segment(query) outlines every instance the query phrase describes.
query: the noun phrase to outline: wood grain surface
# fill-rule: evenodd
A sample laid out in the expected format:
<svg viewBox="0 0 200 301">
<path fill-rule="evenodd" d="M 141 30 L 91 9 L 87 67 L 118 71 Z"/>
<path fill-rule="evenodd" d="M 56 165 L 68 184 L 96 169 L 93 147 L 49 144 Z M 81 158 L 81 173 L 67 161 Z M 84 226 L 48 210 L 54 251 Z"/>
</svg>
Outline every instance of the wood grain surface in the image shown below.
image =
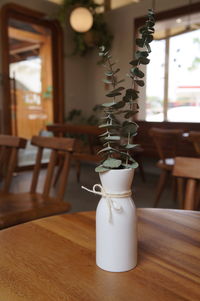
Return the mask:
<svg viewBox="0 0 200 301">
<path fill-rule="evenodd" d="M 70 301 L 97 301 L 140 300 L 145 301 L 200 300 L 200 212 L 159 209 L 138 209 L 138 218 L 139 252 L 138 264 L 136 268 L 128 272 L 120 273 L 111 273 L 102 270 L 95 265 L 95 212 L 86 212 L 56 216 L 30 222 L 0 231 L 0 301 L 38 301 L 55 301 L 59 300 Z"/>
</svg>

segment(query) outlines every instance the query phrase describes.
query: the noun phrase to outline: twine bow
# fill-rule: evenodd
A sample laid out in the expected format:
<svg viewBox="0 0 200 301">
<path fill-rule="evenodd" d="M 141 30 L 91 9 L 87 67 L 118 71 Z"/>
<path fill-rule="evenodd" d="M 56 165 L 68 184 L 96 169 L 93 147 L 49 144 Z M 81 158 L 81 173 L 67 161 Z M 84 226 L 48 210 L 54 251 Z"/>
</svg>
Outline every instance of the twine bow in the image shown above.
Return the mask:
<svg viewBox="0 0 200 301">
<path fill-rule="evenodd" d="M 95 184 L 91 190 L 83 186 L 80 187 L 83 188 L 83 189 L 90 192 L 101 196 L 105 198 L 108 206 L 109 212 L 109 222 L 113 221 L 112 220 L 112 209 L 113 209 L 119 213 L 123 211 L 123 210 L 122 206 L 119 206 L 116 201 L 113 200 L 113 198 L 119 198 L 130 197 L 132 194 L 131 190 L 130 190 L 115 194 L 107 193 L 104 189 L 100 184 Z M 96 189 L 100 188 L 99 189 L 99 190 Z"/>
</svg>

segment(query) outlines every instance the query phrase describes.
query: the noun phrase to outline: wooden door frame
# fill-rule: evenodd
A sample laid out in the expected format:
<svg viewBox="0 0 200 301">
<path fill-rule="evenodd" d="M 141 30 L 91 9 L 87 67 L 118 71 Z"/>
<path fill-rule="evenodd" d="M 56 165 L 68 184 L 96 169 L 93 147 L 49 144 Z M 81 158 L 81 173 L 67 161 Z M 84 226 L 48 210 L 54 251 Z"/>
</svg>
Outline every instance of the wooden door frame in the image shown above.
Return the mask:
<svg viewBox="0 0 200 301">
<path fill-rule="evenodd" d="M 3 45 L 2 56 L 2 64 L 3 86 L 2 92 L 3 96 L 2 105 L 2 133 L 7 134 L 11 134 L 12 130 L 11 121 L 12 123 L 10 105 L 11 107 L 10 79 L 9 81 L 9 50 L 8 21 L 11 17 L 22 21 L 36 24 L 42 26 L 47 27 L 51 31 L 52 35 L 52 73 L 53 95 L 53 123 L 63 123 L 64 119 L 64 59 L 63 32 L 61 26 L 57 20 L 48 20 L 45 18 L 45 14 L 16 4 L 10 3 L 1 7 L 0 14 L 0 33 L 1 45 Z"/>
</svg>

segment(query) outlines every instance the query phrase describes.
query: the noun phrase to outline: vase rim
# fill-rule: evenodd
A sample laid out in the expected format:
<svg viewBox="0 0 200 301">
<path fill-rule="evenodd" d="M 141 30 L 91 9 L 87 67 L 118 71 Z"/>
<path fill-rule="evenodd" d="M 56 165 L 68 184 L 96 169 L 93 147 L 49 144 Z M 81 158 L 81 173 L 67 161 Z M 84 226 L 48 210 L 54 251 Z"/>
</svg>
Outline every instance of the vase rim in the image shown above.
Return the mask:
<svg viewBox="0 0 200 301">
<path fill-rule="evenodd" d="M 123 172 L 133 170 L 135 169 L 133 168 L 127 168 L 123 169 L 111 169 L 103 172 L 99 172 L 100 174 L 103 173 L 111 171 L 114 172 L 120 172 L 118 171 Z"/>
</svg>

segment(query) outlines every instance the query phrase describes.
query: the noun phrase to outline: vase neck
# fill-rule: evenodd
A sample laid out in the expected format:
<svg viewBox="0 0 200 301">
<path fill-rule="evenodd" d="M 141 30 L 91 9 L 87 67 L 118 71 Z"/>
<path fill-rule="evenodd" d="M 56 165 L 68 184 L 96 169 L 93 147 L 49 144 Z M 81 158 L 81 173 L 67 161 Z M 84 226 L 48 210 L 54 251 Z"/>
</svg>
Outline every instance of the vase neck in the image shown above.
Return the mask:
<svg viewBox="0 0 200 301">
<path fill-rule="evenodd" d="M 106 172 L 102 173 L 100 173 L 100 177 L 101 183 L 104 189 L 107 193 L 119 193 L 128 191 L 131 189 L 134 172 L 134 169 L 124 169 L 120 170 L 110 170 Z"/>
</svg>

